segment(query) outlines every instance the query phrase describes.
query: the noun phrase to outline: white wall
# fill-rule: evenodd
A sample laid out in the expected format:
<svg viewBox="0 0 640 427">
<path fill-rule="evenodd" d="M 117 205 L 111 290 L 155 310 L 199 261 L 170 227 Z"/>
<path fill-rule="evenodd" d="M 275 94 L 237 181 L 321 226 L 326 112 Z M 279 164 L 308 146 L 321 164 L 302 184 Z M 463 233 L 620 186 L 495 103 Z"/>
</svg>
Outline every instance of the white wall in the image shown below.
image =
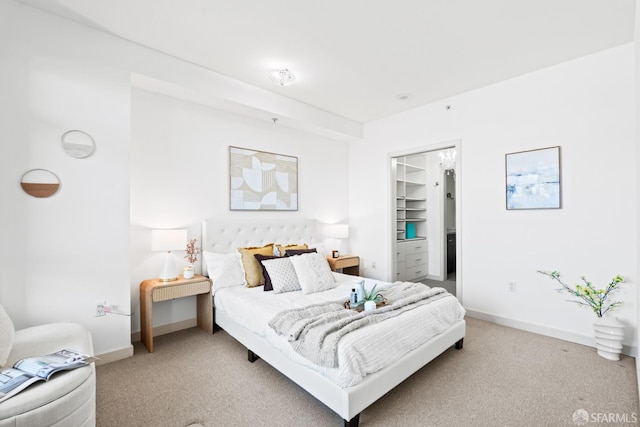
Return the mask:
<svg viewBox="0 0 640 427">
<path fill-rule="evenodd" d="M 0 4 L 0 137 L 2 148 L 0 175 L 2 213 L 0 227 L 0 300 L 19 329 L 44 322 L 71 321 L 82 323 L 94 333 L 97 352 L 123 349 L 130 351 L 130 319 L 122 316 L 95 317 L 96 303 L 106 300 L 129 309 L 129 255 L 128 251 L 129 193 L 129 72 L 113 63 L 114 52 L 119 48 L 116 40 L 78 26 L 68 27 L 44 14 L 5 1 Z M 32 167 L 52 170 L 61 179 L 61 190 L 50 199 L 37 199 L 24 194 L 19 185 L 21 175 Z M 59 140 L 64 131 L 81 128 L 91 134 L 97 143 L 97 150 L 93 156 L 81 160 L 65 155 Z"/>
<path fill-rule="evenodd" d="M 237 217 L 246 219 L 303 217 L 316 219 L 321 223 L 346 222 L 348 218 L 347 169 L 348 144 L 274 124 L 271 120 L 260 121 L 174 98 L 134 88 L 132 95 L 131 202 L 132 280 L 131 287 L 132 305 L 136 314 L 132 324 L 135 332 L 139 326 L 138 284 L 145 279 L 157 277 L 164 255 L 150 252 L 150 228 L 186 228 L 190 237 L 201 241 L 200 224 L 202 219 L 213 217 Z M 295 212 L 242 212 L 229 210 L 228 149 L 229 145 L 283 154 L 298 157 L 299 210 Z M 154 310 L 154 325 L 162 325 L 195 318 L 195 299 L 185 299 L 155 304 Z M 186 265 L 183 251 L 176 251 L 175 256 L 179 268 Z"/>
<path fill-rule="evenodd" d="M 426 187 L 427 207 L 427 236 L 428 258 L 428 270 L 429 278 L 438 280 L 443 274 L 442 270 L 444 253 L 443 252 L 444 243 L 443 241 L 444 237 L 443 229 L 444 225 L 443 208 L 443 197 L 444 183 L 442 179 L 442 172 L 439 166 L 439 152 L 428 152 L 426 156 L 427 172 Z"/>
<path fill-rule="evenodd" d="M 635 49 L 636 103 L 636 164 L 640 166 L 640 0 L 636 0 L 635 9 L 636 14 L 635 19 L 634 43 Z M 637 292 L 636 308 L 638 318 L 640 318 L 640 292 Z M 636 357 L 638 384 L 640 389 L 640 363 Z M 637 247 L 640 248 L 640 228 L 636 232 L 637 239 L 636 242 Z M 638 193 L 640 193 L 640 174 L 637 174 L 636 179 Z M 640 262 L 636 267 L 636 277 L 640 277 Z M 640 328 L 635 329 L 637 333 L 636 340 L 640 343 Z M 640 213 L 640 194 L 637 198 L 637 203 L 636 208 Z"/>
<path fill-rule="evenodd" d="M 628 44 L 370 123 L 366 124 L 364 141 L 350 144 L 350 218 L 354 226 L 352 251 L 361 255 L 367 264 L 375 261 L 378 269 L 368 271 L 380 279 L 390 278 L 389 195 L 387 160 L 388 153 L 461 139 L 458 205 L 461 221 L 457 238 L 462 241 L 462 270 L 457 273 L 462 282 L 462 299 L 466 308 L 488 318 L 585 343 L 592 343 L 593 312 L 579 309 L 566 302 L 567 297 L 556 293 L 554 283 L 537 273 L 536 269 L 558 269 L 572 282 L 585 274 L 597 284 L 604 284 L 616 274 L 625 275 L 629 281 L 618 296 L 627 303 L 615 313 L 629 326 L 625 344 L 636 345 L 637 221 L 635 70 L 633 44 Z M 505 211 L 505 153 L 556 145 L 562 146 L 563 209 L 557 210 Z M 517 293 L 507 293 L 507 284 L 516 281 Z"/>
</svg>

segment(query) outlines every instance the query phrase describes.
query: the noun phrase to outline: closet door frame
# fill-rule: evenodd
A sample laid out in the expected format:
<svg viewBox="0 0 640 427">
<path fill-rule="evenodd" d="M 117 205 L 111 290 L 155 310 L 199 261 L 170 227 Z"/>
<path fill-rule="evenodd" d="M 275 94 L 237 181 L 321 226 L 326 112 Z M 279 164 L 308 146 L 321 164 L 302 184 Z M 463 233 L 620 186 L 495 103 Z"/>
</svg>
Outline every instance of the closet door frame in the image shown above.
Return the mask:
<svg viewBox="0 0 640 427">
<path fill-rule="evenodd" d="M 389 187 L 388 195 L 389 205 L 389 240 L 390 244 L 388 253 L 390 269 L 390 281 L 395 281 L 397 276 L 396 241 L 397 243 L 396 198 L 396 163 L 395 159 L 399 157 L 413 155 L 421 153 L 434 152 L 452 148 L 456 150 L 455 186 L 456 202 L 455 222 L 456 226 L 456 296 L 463 303 L 462 277 L 463 273 L 462 265 L 463 257 L 462 241 L 463 243 L 463 233 L 461 221 L 462 210 L 463 208 L 462 199 L 461 184 L 463 179 L 462 162 L 462 139 L 455 139 L 423 146 L 414 147 L 399 151 L 388 153 Z M 442 249 L 443 258 L 446 252 L 446 247 L 447 241 L 445 237 L 442 242 Z M 441 269 L 446 268 L 446 261 L 443 259 Z"/>
</svg>

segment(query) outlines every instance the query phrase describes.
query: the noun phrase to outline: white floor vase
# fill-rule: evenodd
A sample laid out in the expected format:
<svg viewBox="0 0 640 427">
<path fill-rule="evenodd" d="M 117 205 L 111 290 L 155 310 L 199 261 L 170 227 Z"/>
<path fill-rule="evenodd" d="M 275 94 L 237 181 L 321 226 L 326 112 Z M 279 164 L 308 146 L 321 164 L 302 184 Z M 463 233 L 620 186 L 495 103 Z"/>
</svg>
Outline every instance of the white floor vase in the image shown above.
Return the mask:
<svg viewBox="0 0 640 427">
<path fill-rule="evenodd" d="M 622 343 L 624 339 L 624 330 L 625 326 L 617 317 L 601 317 L 603 318 L 598 318 L 594 324 L 594 335 L 598 354 L 603 357 L 609 360 L 616 361 L 620 360 L 620 355 L 623 347 Z"/>
</svg>

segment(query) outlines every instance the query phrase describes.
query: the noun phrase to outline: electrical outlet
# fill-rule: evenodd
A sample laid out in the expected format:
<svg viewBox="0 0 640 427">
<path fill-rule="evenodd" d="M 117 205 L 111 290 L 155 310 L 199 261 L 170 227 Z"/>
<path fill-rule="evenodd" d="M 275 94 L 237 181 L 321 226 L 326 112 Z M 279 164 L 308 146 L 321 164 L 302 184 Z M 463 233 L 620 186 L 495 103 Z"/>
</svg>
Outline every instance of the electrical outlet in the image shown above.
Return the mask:
<svg viewBox="0 0 640 427">
<path fill-rule="evenodd" d="M 511 280 L 508 284 L 508 286 L 507 290 L 510 292 L 516 292 L 516 282 L 512 281 Z"/>
<path fill-rule="evenodd" d="M 105 308 L 105 304 L 101 303 L 98 303 L 96 307 L 96 317 L 98 317 L 105 316 L 106 314 Z"/>
<path fill-rule="evenodd" d="M 371 266 L 372 269 L 376 269 L 376 261 L 372 261 Z"/>
</svg>

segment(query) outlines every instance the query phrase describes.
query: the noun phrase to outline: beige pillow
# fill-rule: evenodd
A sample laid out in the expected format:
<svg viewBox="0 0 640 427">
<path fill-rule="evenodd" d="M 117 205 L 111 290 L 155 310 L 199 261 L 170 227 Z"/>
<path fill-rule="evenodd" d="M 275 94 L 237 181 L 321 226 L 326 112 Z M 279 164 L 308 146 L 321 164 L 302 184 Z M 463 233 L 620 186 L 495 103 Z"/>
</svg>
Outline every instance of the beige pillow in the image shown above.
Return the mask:
<svg viewBox="0 0 640 427">
<path fill-rule="evenodd" d="M 308 245 L 306 244 L 295 244 L 283 245 L 277 244 L 276 246 L 276 250 L 277 250 L 275 254 L 279 256 L 284 256 L 287 249 L 292 250 L 308 249 Z"/>
<path fill-rule="evenodd" d="M 0 304 L 0 367 L 4 366 L 6 363 L 12 348 L 15 334 L 14 326 L 11 320 L 2 306 Z"/>
<path fill-rule="evenodd" d="M 264 284 L 264 279 L 261 265 L 254 255 L 258 254 L 265 255 L 273 255 L 274 248 L 274 244 L 271 243 L 261 247 L 251 247 L 237 248 L 241 255 L 242 263 L 247 284 L 247 287 L 256 287 Z"/>
</svg>

